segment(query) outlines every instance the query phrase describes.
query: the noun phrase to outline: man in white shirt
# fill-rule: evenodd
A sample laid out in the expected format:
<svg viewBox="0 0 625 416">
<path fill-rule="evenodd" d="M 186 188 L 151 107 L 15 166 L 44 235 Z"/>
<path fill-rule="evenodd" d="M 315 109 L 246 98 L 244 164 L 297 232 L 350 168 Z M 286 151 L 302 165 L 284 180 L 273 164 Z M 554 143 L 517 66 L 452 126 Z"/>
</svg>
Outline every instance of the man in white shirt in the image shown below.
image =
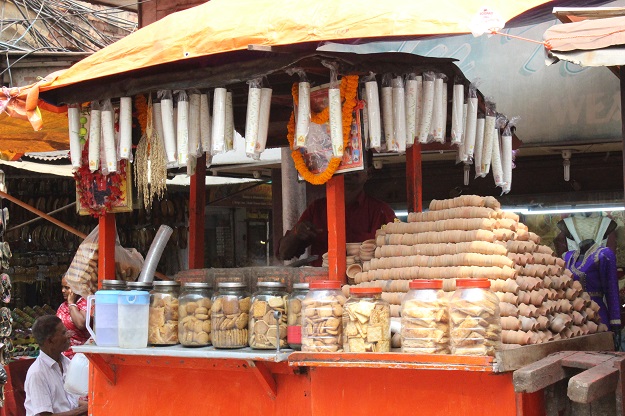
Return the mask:
<svg viewBox="0 0 625 416">
<path fill-rule="evenodd" d="M 87 403 L 78 400 L 78 396 L 72 395 L 64 390 L 64 379 L 70 363 L 69 359 L 61 353 L 69 348 L 70 340 L 66 328 L 62 321 L 56 315 L 46 315 L 36 319 L 32 329 L 33 336 L 40 346 L 40 355 L 28 370 L 24 386 L 26 395 L 25 406 L 27 416 L 76 416 L 87 415 Z"/>
</svg>

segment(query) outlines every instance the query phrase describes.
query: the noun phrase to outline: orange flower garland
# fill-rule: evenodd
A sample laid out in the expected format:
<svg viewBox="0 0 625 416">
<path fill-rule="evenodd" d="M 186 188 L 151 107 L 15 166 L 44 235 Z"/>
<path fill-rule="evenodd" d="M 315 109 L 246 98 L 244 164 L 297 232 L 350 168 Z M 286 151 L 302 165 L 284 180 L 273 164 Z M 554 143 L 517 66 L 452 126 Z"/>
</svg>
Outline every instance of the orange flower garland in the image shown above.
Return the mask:
<svg viewBox="0 0 625 416">
<path fill-rule="evenodd" d="M 140 94 L 136 96 L 134 101 L 136 113 L 134 114 L 137 119 L 141 127 L 141 131 L 143 134 L 146 130 L 148 114 L 147 115 L 148 105 L 147 100 L 144 94 Z"/>
<path fill-rule="evenodd" d="M 346 148 L 349 141 L 350 134 L 353 117 L 353 110 L 357 103 L 358 75 L 350 75 L 342 77 L 340 88 L 342 102 L 343 148 Z M 318 174 L 313 174 L 307 167 L 302 154 L 299 150 L 292 150 L 291 154 L 296 168 L 300 175 L 308 182 L 314 185 L 318 185 L 325 184 L 334 174 L 342 161 L 342 157 L 332 157 L 324 171 Z M 329 107 L 317 113 L 311 112 L 311 122 L 318 124 L 326 124 L 329 120 Z M 294 136 L 295 132 L 295 121 L 294 112 L 292 112 L 287 128 L 288 132 L 287 136 L 291 149 L 293 149 Z M 292 93 L 295 105 L 298 101 L 298 84 L 294 84 L 292 88 Z"/>
</svg>

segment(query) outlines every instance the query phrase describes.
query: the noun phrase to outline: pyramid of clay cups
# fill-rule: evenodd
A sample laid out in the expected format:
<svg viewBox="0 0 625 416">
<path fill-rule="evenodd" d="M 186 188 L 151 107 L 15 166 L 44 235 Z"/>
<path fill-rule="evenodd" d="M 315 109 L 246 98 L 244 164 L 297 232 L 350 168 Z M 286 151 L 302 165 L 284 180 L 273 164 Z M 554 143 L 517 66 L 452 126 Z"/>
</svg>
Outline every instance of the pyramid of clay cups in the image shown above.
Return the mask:
<svg viewBox="0 0 625 416">
<path fill-rule="evenodd" d="M 482 197 L 474 195 L 465 195 L 452 199 L 432 201 L 428 212 L 409 214 L 407 223 L 397 222 L 386 224 L 376 233 L 374 257 L 362 263 L 362 272 L 352 276 L 356 287 L 382 287 L 382 297 L 390 303 L 392 316 L 399 317 L 403 295 L 408 291 L 409 281 L 415 279 L 444 279 L 444 291 L 455 291 L 455 278 L 488 278 L 491 282 L 491 290 L 499 296 L 502 321 L 502 342 L 509 344 L 527 345 L 568 338 L 608 329 L 598 321 L 598 306 L 572 277 L 561 259 L 554 256 L 550 248 L 540 244 L 540 237 L 519 222 L 519 215 L 501 210 L 499 202 L 493 197 Z"/>
</svg>

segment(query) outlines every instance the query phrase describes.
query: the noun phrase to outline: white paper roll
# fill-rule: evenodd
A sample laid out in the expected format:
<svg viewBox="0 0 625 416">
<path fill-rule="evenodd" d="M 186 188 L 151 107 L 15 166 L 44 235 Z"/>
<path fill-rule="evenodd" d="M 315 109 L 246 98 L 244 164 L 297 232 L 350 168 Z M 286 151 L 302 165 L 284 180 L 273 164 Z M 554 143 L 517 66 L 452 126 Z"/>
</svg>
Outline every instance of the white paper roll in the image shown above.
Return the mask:
<svg viewBox="0 0 625 416">
<path fill-rule="evenodd" d="M 484 178 L 490 171 L 490 166 L 492 158 L 492 152 L 495 129 L 495 125 L 496 119 L 494 116 L 485 116 L 484 139 L 482 157 L 482 170 L 481 174 Z"/>
<path fill-rule="evenodd" d="M 88 148 L 89 168 L 92 173 L 98 170 L 100 166 L 100 151 L 101 129 L 101 110 L 92 109 L 91 111 L 90 126 Z"/>
<path fill-rule="evenodd" d="M 474 164 L 476 173 L 476 177 L 481 176 L 482 170 L 482 162 L 483 146 L 484 136 L 485 122 L 484 118 L 478 118 L 476 124 L 476 139 L 474 151 Z"/>
<path fill-rule="evenodd" d="M 161 116 L 163 131 L 163 137 L 168 163 L 176 163 L 176 131 L 174 128 L 174 122 L 173 99 L 161 99 Z"/>
<path fill-rule="evenodd" d="M 416 76 L 417 86 L 416 94 L 417 102 L 416 100 L 415 119 L 415 137 L 413 138 L 413 142 L 418 140 L 418 136 L 420 131 L 421 120 L 423 107 L 423 76 Z"/>
<path fill-rule="evenodd" d="M 417 93 L 417 88 L 418 88 L 416 80 L 410 79 L 406 81 L 406 98 L 405 102 L 406 118 L 406 146 L 408 147 L 414 143 L 414 139 L 416 132 L 416 115 Z"/>
<path fill-rule="evenodd" d="M 451 144 L 460 144 L 463 140 L 463 131 L 464 125 L 462 124 L 463 116 L 464 92 L 464 86 L 461 84 L 455 84 L 453 89 L 452 108 Z"/>
<path fill-rule="evenodd" d="M 200 137 L 200 107 L 201 98 L 200 94 L 189 94 L 189 118 L 188 153 L 196 157 L 201 156 Z"/>
<path fill-rule="evenodd" d="M 225 152 L 226 142 L 226 88 L 215 88 L 213 96 L 213 125 L 211 130 L 212 136 L 212 154 L 216 155 L 216 154 Z"/>
<path fill-rule="evenodd" d="M 200 99 L 200 140 L 201 144 L 202 152 L 211 152 L 211 118 L 210 113 L 209 98 L 207 94 L 201 94 Z"/>
<path fill-rule="evenodd" d="M 70 106 L 68 109 L 68 114 L 70 150 L 70 155 L 72 166 L 75 170 L 81 166 L 81 155 L 80 132 L 80 108 L 75 106 Z"/>
<path fill-rule="evenodd" d="M 224 134 L 225 140 L 225 147 L 226 151 L 230 151 L 234 149 L 234 126 L 233 103 L 232 92 L 228 91 L 226 94 L 225 115 L 225 130 Z"/>
<path fill-rule="evenodd" d="M 370 147 L 379 151 L 381 147 L 381 138 L 382 134 L 381 129 L 381 120 L 379 96 L 378 89 L 378 85 L 376 81 L 369 81 L 365 83 L 368 119 L 369 127 Z"/>
<path fill-rule="evenodd" d="M 445 122 L 443 118 L 443 78 L 436 78 L 434 84 L 434 104 L 433 121 L 431 129 L 435 141 L 444 142 L 443 129 Z"/>
<path fill-rule="evenodd" d="M 463 140 L 458 144 L 460 161 L 464 162 L 468 162 L 468 158 L 466 150 L 466 140 L 464 140 L 464 136 L 463 135 Z M 467 104 L 463 104 L 463 112 L 462 125 L 466 125 L 467 110 L 468 106 Z"/>
<path fill-rule="evenodd" d="M 261 88 L 256 88 L 250 85 L 248 92 L 247 112 L 246 119 L 245 135 L 246 149 L 246 154 L 249 156 L 253 156 L 258 136 L 259 113 L 260 107 Z"/>
<path fill-rule="evenodd" d="M 296 127 L 296 139 L 293 148 L 296 149 L 302 147 L 306 147 L 306 139 L 308 134 L 311 114 L 310 113 L 310 83 L 306 82 L 300 82 L 298 85 L 298 101 Z"/>
<path fill-rule="evenodd" d="M 256 157 L 259 158 L 261 153 L 264 152 L 268 135 L 268 130 L 270 117 L 270 113 L 272 93 L 272 89 L 268 88 L 262 88 L 261 94 L 260 105 L 259 123 L 258 134 L 258 138 L 255 151 Z"/>
<path fill-rule="evenodd" d="M 423 98 L 422 111 L 419 126 L 419 132 L 418 137 L 420 143 L 427 143 L 429 134 L 431 129 L 434 105 L 434 81 L 423 81 Z"/>
<path fill-rule="evenodd" d="M 333 154 L 336 157 L 342 157 L 344 152 L 343 143 L 342 109 L 342 105 L 339 88 L 331 88 L 328 90 L 330 134 L 332 144 Z"/>
<path fill-rule="evenodd" d="M 369 134 L 369 125 L 368 108 L 366 98 L 363 103 L 363 106 L 361 111 L 362 129 L 364 136 L 363 140 L 365 145 L 365 149 L 370 149 Z M 366 89 L 364 86 L 360 91 L 360 97 L 366 97 Z"/>
<path fill-rule="evenodd" d="M 382 97 L 382 118 L 384 130 L 384 136 L 387 149 L 391 150 L 390 149 L 394 141 L 394 123 L 393 110 L 392 87 L 382 87 L 381 91 Z"/>
<path fill-rule="evenodd" d="M 503 186 L 504 183 L 503 178 L 503 173 L 501 155 L 500 150 L 499 139 L 496 135 L 493 139 L 492 154 L 492 166 L 494 181 L 496 186 Z"/>
<path fill-rule="evenodd" d="M 177 106 L 177 121 L 176 126 L 177 132 L 176 136 L 177 142 L 177 160 L 179 166 L 186 166 L 188 159 L 189 133 L 189 101 L 178 101 Z"/>
<path fill-rule="evenodd" d="M 474 157 L 474 150 L 475 148 L 477 121 L 478 99 L 472 97 L 468 99 L 467 115 L 465 127 L 464 142 L 466 143 L 465 147 L 468 158 L 471 159 Z"/>
<path fill-rule="evenodd" d="M 114 125 L 114 115 L 113 111 L 104 109 L 101 113 L 101 128 L 103 140 L 106 165 L 108 172 L 112 173 L 117 171 L 117 159 L 115 138 Z"/>
<path fill-rule="evenodd" d="M 128 160 L 131 156 L 132 138 L 132 97 L 120 97 L 119 122 L 119 134 L 120 138 L 119 155 L 120 159 Z"/>
<path fill-rule="evenodd" d="M 447 125 L 448 103 L 448 87 L 446 82 L 444 82 L 443 85 L 443 133 L 442 131 L 443 142 L 447 141 L 446 140 Z"/>
<path fill-rule="evenodd" d="M 512 137 L 505 134 L 502 138 L 502 165 L 504 186 L 503 190 L 509 192 L 511 188 L 512 176 Z"/>
<path fill-rule="evenodd" d="M 392 87 L 393 109 L 393 116 L 394 138 L 393 147 L 388 149 L 401 153 L 404 153 L 406 149 L 406 123 L 405 100 L 405 92 L 403 87 Z"/>
</svg>

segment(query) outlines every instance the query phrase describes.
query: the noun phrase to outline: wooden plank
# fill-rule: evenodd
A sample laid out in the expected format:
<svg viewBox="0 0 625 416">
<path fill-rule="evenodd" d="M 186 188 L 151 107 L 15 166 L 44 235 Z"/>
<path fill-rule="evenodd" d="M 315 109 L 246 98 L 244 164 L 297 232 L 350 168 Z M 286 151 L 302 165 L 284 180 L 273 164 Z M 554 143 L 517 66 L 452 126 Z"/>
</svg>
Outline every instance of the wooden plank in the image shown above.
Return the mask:
<svg viewBox="0 0 625 416">
<path fill-rule="evenodd" d="M 507 349 L 497 352 L 496 359 L 495 371 L 500 372 L 513 371 L 535 362 L 553 353 L 561 351 L 614 351 L 614 345 L 611 331 L 572 338 L 565 340 L 553 341 L 541 344 L 524 346 L 515 348 Z"/>
<path fill-rule="evenodd" d="M 422 212 L 423 209 L 422 204 L 422 166 L 421 143 L 414 143 L 411 147 L 406 150 L 406 176 L 408 211 L 411 212 Z"/>
<path fill-rule="evenodd" d="M 567 357 L 562 360 L 562 366 L 566 367 L 570 367 L 584 369 L 588 369 L 601 364 L 605 362 L 614 358 L 614 355 L 606 353 L 592 352 L 581 352 Z"/>
<path fill-rule="evenodd" d="M 277 386 L 276 381 L 273 375 L 264 362 L 260 361 L 255 362 L 250 360 L 248 363 L 251 370 L 263 388 L 271 399 L 275 401 L 277 394 Z"/>
<path fill-rule="evenodd" d="M 561 364 L 562 359 L 576 353 L 573 351 L 566 351 L 557 353 L 526 366 L 513 372 L 513 381 L 515 392 L 520 393 L 533 393 L 557 382 L 565 378 L 567 374 L 564 368 Z"/>
<path fill-rule="evenodd" d="M 205 245 L 204 240 L 205 210 L 205 191 L 206 187 L 205 183 L 206 171 L 206 155 L 204 154 L 197 160 L 196 171 L 191 177 L 190 185 L 189 208 L 189 251 L 188 256 L 190 269 L 200 269 L 204 267 L 204 249 Z"/>
<path fill-rule="evenodd" d="M 577 375 L 570 378 L 567 393 L 569 399 L 577 403 L 588 404 L 609 393 L 613 393 L 617 386 L 619 375 L 619 369 L 613 365 L 623 358 L 613 358 L 603 363 L 593 367 Z"/>
</svg>

